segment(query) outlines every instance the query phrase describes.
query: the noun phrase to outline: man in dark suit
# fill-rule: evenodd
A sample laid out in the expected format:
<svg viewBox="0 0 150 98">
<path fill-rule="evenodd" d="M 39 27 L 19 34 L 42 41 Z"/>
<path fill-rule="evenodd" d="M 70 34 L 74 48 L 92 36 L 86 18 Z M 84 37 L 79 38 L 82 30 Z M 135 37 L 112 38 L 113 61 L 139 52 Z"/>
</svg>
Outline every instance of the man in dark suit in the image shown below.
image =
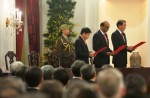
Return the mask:
<svg viewBox="0 0 150 98">
<path fill-rule="evenodd" d="M 59 61 L 59 66 L 61 66 L 65 68 L 70 68 L 71 64 L 73 63 L 72 56 L 73 50 L 71 46 L 71 43 L 69 41 L 68 36 L 70 32 L 69 25 L 65 24 L 61 25 L 60 29 L 62 33 L 62 36 L 59 37 L 56 44 L 57 53 Z"/>
<path fill-rule="evenodd" d="M 126 28 L 126 21 L 124 20 L 118 20 L 117 24 L 116 24 L 118 29 L 114 32 L 113 32 L 111 37 L 114 50 L 118 49 L 119 47 L 123 45 L 127 45 L 127 41 L 126 36 L 124 32 L 124 31 Z M 126 67 L 127 65 L 127 51 L 131 52 L 133 49 L 133 47 L 131 46 L 126 46 L 128 47 L 124 49 L 117 54 L 113 56 L 113 61 L 114 67 Z"/>
<path fill-rule="evenodd" d="M 102 48 L 106 47 L 108 48 L 98 54 L 97 54 L 95 58 L 94 56 L 94 63 L 96 68 L 100 68 L 105 64 L 109 64 L 110 62 L 110 55 L 112 55 L 112 52 L 110 48 L 109 47 L 109 40 L 106 33 L 107 33 L 108 30 L 110 26 L 109 22 L 105 21 L 101 23 L 100 24 L 100 30 L 99 30 L 94 34 L 93 39 L 93 49 L 95 52 Z"/>
<path fill-rule="evenodd" d="M 87 63 L 89 63 L 89 57 L 92 57 L 93 56 L 93 52 L 89 52 L 88 47 L 86 41 L 89 37 L 91 32 L 91 31 L 88 27 L 84 27 L 83 29 L 82 27 L 81 33 L 79 34 L 81 34 L 77 39 L 75 42 L 75 46 L 76 60 L 82 60 L 86 62 Z"/>
</svg>

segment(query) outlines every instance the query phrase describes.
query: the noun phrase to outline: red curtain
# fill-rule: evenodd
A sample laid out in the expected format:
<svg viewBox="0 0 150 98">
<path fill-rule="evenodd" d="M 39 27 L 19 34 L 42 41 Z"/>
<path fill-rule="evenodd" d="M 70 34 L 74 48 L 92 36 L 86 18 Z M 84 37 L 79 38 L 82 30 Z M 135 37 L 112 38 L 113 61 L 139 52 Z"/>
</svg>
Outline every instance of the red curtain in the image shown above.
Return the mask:
<svg viewBox="0 0 150 98">
<path fill-rule="evenodd" d="M 40 22 L 39 17 L 39 0 L 16 0 L 16 8 L 19 8 L 22 12 L 22 20 L 24 23 L 24 19 L 25 7 L 27 10 L 27 17 L 28 27 L 29 43 L 29 47 L 30 51 L 35 51 L 39 53 L 40 51 L 40 28 L 39 24 L 40 26 L 39 20 Z M 23 28 L 21 32 L 20 31 L 18 35 L 16 35 L 16 53 L 18 57 L 18 60 L 21 60 L 22 53 L 23 43 L 24 27 L 23 25 Z M 25 6 L 25 1 L 27 1 L 27 3 Z"/>
<path fill-rule="evenodd" d="M 23 43 L 24 29 L 24 24 L 22 27 L 22 31 L 18 31 L 18 35 L 16 32 L 16 53 L 19 61 L 20 59 L 21 61 L 22 51 Z M 24 17 L 25 7 L 25 0 L 16 0 L 16 8 L 17 8 L 22 11 L 22 21 L 24 21 Z"/>
<path fill-rule="evenodd" d="M 30 51 L 35 51 L 39 53 L 40 51 L 40 28 L 39 24 L 40 26 L 39 19 L 39 0 L 27 0 L 27 11 L 28 25 L 28 29 L 29 41 L 29 45 Z"/>
</svg>

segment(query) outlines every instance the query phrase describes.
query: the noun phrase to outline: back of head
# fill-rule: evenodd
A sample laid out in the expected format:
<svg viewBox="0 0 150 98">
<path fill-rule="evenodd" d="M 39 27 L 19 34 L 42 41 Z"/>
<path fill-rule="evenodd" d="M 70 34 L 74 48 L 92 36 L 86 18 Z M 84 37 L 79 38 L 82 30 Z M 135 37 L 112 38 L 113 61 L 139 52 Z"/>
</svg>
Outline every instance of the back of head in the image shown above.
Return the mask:
<svg viewBox="0 0 150 98">
<path fill-rule="evenodd" d="M 144 79 L 141 75 L 137 74 L 129 74 L 127 77 L 125 82 L 127 90 L 127 94 L 128 92 L 132 93 L 130 92 L 135 93 L 145 93 L 145 90 L 144 92 L 146 85 L 146 83 Z"/>
<path fill-rule="evenodd" d="M 82 36 L 83 33 L 88 34 L 86 33 L 91 33 L 91 30 L 87 27 L 83 27 L 85 28 L 82 28 L 80 33 Z"/>
<path fill-rule="evenodd" d="M 95 69 L 93 65 L 86 64 L 85 66 L 84 64 L 83 68 L 82 66 L 80 70 L 82 78 L 85 80 L 89 81 L 89 80 L 94 78 L 96 74 L 96 73 Z"/>
<path fill-rule="evenodd" d="M 27 69 L 25 73 L 25 81 L 29 87 L 38 87 L 39 83 L 40 84 L 42 80 L 42 72 L 40 68 L 38 67 L 31 67 Z"/>
<path fill-rule="evenodd" d="M 20 78 L 14 77 L 3 77 L 0 82 L 0 85 L 1 89 L 5 88 L 3 89 L 7 88 L 11 88 L 15 89 L 18 93 L 22 94 L 26 92 L 25 85 L 25 84 Z"/>
<path fill-rule="evenodd" d="M 20 61 L 15 61 L 10 65 L 10 69 L 11 75 L 13 75 L 14 76 L 16 72 L 16 69 L 17 71 L 20 67 L 24 67 L 25 65 Z"/>
<path fill-rule="evenodd" d="M 118 70 L 114 68 L 110 68 L 103 70 L 99 72 L 97 80 L 100 90 L 101 96 L 104 98 L 116 98 L 121 97 L 121 93 L 122 93 L 121 91 L 123 90 L 124 86 L 123 78 L 122 73 Z"/>
<path fill-rule="evenodd" d="M 103 65 L 101 68 L 101 70 L 104 70 L 108 68 L 113 68 L 111 65 L 107 64 Z"/>
<path fill-rule="evenodd" d="M 41 67 L 41 68 L 43 75 L 44 80 L 51 80 L 52 79 L 52 75 L 54 71 L 54 70 L 53 66 L 49 65 L 45 65 Z"/>
<path fill-rule="evenodd" d="M 64 94 L 64 89 L 62 84 L 58 81 L 57 81 L 51 80 L 53 81 L 46 81 L 43 83 L 41 85 L 40 91 L 47 95 L 48 97 L 49 98 L 63 98 Z"/>
<path fill-rule="evenodd" d="M 86 82 L 84 81 L 78 81 L 77 83 L 73 83 L 67 90 L 66 98 L 98 98 L 98 96 L 95 90 L 93 89 L 95 88 L 91 88 L 93 87 Z"/>
<path fill-rule="evenodd" d="M 85 64 L 87 64 L 85 62 L 80 60 L 76 60 L 71 66 L 71 69 L 73 76 L 78 77 L 82 76 L 80 74 L 80 68 Z"/>
<path fill-rule="evenodd" d="M 69 78 L 69 76 L 66 70 L 60 67 L 58 68 L 54 71 L 52 78 L 53 76 L 53 79 L 60 81 L 64 86 L 66 86 L 68 82 Z"/>
<path fill-rule="evenodd" d="M 24 81 L 25 72 L 27 68 L 27 66 L 23 66 L 19 68 L 18 68 L 15 73 L 15 76 L 20 78 Z"/>
</svg>

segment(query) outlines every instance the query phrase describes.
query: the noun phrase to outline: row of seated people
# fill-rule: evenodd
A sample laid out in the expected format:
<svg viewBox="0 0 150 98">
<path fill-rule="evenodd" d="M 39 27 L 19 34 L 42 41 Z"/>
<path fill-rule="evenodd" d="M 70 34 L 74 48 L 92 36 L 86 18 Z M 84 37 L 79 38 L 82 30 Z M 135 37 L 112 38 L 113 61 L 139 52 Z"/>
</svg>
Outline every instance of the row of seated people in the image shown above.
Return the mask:
<svg viewBox="0 0 150 98">
<path fill-rule="evenodd" d="M 145 79 L 139 74 L 129 74 L 125 80 L 123 75 L 119 70 L 108 65 L 105 66 L 96 74 L 95 66 L 87 64 L 85 62 L 77 60 L 72 64 L 70 69 L 71 69 L 72 76 L 70 79 L 68 73 L 65 69 L 61 67 L 57 68 L 53 68 L 53 66 L 49 65 L 45 65 L 40 68 L 35 66 L 29 67 L 18 61 L 12 63 L 10 67 L 11 75 L 9 76 L 1 77 L 0 80 L 0 98 L 150 98 L 150 81 L 145 81 Z"/>
</svg>

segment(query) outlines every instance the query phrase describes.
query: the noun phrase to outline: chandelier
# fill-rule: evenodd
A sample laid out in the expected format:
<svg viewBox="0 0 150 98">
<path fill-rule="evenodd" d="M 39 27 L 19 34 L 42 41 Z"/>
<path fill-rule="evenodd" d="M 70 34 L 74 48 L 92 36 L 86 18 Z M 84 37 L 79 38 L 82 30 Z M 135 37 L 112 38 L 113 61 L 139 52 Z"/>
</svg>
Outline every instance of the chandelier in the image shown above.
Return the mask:
<svg viewBox="0 0 150 98">
<path fill-rule="evenodd" d="M 11 12 L 9 17 L 6 17 L 6 27 L 10 27 L 8 26 L 13 27 L 14 31 L 15 29 L 18 35 L 20 30 L 21 32 L 22 30 L 23 21 L 21 21 L 22 12 L 17 8 L 18 9 L 14 9 L 16 10 L 12 13 Z"/>
</svg>

